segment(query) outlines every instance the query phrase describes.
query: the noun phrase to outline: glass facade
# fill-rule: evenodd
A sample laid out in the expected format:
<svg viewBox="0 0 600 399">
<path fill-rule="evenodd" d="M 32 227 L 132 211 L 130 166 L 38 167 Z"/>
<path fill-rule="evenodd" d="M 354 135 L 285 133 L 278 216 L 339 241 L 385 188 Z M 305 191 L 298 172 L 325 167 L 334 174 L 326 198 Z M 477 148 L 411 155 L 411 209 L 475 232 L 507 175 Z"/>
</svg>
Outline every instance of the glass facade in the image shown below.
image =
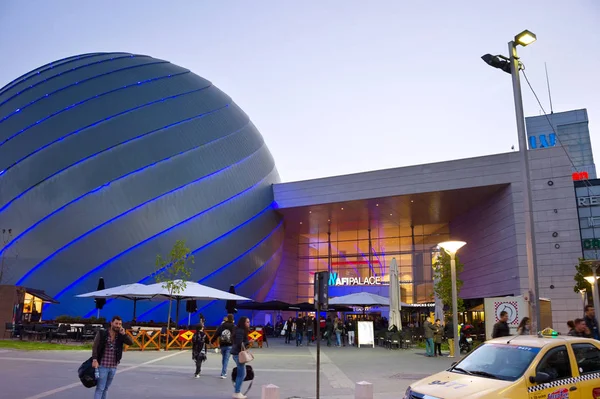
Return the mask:
<svg viewBox="0 0 600 399">
<path fill-rule="evenodd" d="M 447 224 L 407 226 L 391 226 L 363 228 L 357 224 L 347 223 L 330 232 L 326 230 L 310 234 L 299 234 L 298 239 L 298 256 L 299 260 L 298 275 L 298 302 L 313 302 L 313 277 L 315 272 L 328 270 L 341 280 L 345 279 L 342 284 L 371 286 L 389 282 L 389 270 L 392 259 L 395 257 L 398 265 L 401 290 L 401 301 L 408 304 L 429 303 L 433 301 L 433 277 L 432 264 L 435 260 L 438 243 L 449 239 L 449 229 Z M 331 267 L 329 268 L 329 257 L 331 253 Z"/>
</svg>

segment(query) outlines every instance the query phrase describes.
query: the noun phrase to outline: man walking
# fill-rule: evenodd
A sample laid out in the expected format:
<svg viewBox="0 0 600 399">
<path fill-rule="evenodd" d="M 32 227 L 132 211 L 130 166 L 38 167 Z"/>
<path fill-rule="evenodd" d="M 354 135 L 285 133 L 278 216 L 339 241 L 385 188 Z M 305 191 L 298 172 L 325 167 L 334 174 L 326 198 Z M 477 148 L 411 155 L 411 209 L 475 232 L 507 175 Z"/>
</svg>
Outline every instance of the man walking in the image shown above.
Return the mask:
<svg viewBox="0 0 600 399">
<path fill-rule="evenodd" d="M 424 335 L 426 342 L 426 357 L 434 357 L 434 335 L 436 328 L 431 322 L 429 316 L 424 323 Z"/>
<path fill-rule="evenodd" d="M 500 313 L 500 319 L 493 327 L 492 338 L 497 338 L 501 337 L 510 336 L 510 328 L 507 322 L 508 320 L 508 314 L 505 310 Z"/>
<path fill-rule="evenodd" d="M 222 362 L 221 379 L 225 379 L 227 374 L 227 369 L 232 347 L 235 327 L 233 314 L 228 314 L 223 323 L 219 326 L 212 339 L 210 340 L 213 345 L 219 338 L 220 351 L 222 355 Z"/>
<path fill-rule="evenodd" d="M 132 345 L 133 341 L 122 326 L 122 319 L 115 315 L 113 317 L 108 330 L 99 330 L 94 340 L 92 351 L 92 366 L 99 371 L 94 399 L 106 399 L 108 389 L 112 382 L 116 373 L 118 365 L 122 357 L 123 349 L 123 344 Z"/>
<path fill-rule="evenodd" d="M 446 337 L 448 341 L 449 349 L 450 352 L 448 357 L 451 358 L 455 358 L 454 341 L 455 336 L 454 331 L 454 327 L 451 319 L 448 319 L 444 327 L 444 334 Z"/>
<path fill-rule="evenodd" d="M 600 332 L 597 320 L 595 316 L 595 308 L 591 305 L 587 305 L 585 308 L 585 318 L 584 316 L 585 323 L 590 331 L 592 339 L 600 340 Z"/>
</svg>

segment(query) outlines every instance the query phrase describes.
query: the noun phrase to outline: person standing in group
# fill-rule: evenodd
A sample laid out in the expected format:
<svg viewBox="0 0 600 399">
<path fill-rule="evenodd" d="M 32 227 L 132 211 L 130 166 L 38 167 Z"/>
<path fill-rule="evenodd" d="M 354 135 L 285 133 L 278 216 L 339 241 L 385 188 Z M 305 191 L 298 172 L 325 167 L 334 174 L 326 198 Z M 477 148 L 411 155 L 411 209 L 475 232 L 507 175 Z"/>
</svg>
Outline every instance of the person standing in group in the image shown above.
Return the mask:
<svg viewBox="0 0 600 399">
<path fill-rule="evenodd" d="M 426 343 L 426 357 L 433 357 L 435 353 L 434 344 L 434 335 L 436 328 L 431 322 L 429 317 L 427 317 L 424 326 L 424 335 Z"/>
<path fill-rule="evenodd" d="M 354 322 L 352 319 L 348 318 L 346 324 L 346 328 L 348 336 L 348 342 L 350 346 L 354 346 L 355 342 L 355 327 Z"/>
<path fill-rule="evenodd" d="M 305 326 L 303 317 L 297 317 L 296 320 L 296 346 L 302 346 L 302 344 L 304 333 Z"/>
<path fill-rule="evenodd" d="M 584 319 L 583 319 L 578 318 L 574 320 L 574 329 L 572 329 L 567 335 L 572 336 L 584 338 L 593 338 L 591 332 Z"/>
<path fill-rule="evenodd" d="M 196 331 L 192 338 L 192 359 L 194 360 L 196 367 L 194 377 L 199 379 L 201 372 L 201 368 L 202 364 L 206 359 L 207 346 L 210 342 L 208 336 L 204 331 L 204 327 L 201 322 L 198 326 Z"/>
<path fill-rule="evenodd" d="M 219 342 L 220 351 L 222 355 L 222 363 L 221 378 L 225 380 L 227 373 L 227 369 L 233 343 L 233 339 L 235 327 L 233 314 L 228 314 L 224 322 L 219 326 L 212 339 L 211 343 L 215 343 L 218 338 Z"/>
<path fill-rule="evenodd" d="M 451 319 L 448 319 L 444 327 L 444 334 L 446 337 L 448 341 L 449 349 L 449 358 L 454 358 L 455 354 L 454 346 L 454 342 L 455 336 L 454 327 Z"/>
<path fill-rule="evenodd" d="M 505 311 L 501 311 L 499 320 L 493 327 L 492 338 L 497 338 L 501 337 L 510 336 L 510 328 L 507 322 L 508 320 L 508 313 Z"/>
<path fill-rule="evenodd" d="M 287 324 L 286 339 L 286 344 L 288 344 L 292 342 L 293 337 L 295 337 L 295 329 L 296 325 L 295 321 L 291 316 L 288 320 Z"/>
<path fill-rule="evenodd" d="M 341 347 L 341 335 L 343 331 L 343 326 L 339 318 L 335 317 L 333 324 L 336 338 L 336 345 L 337 347 Z"/>
<path fill-rule="evenodd" d="M 517 329 L 517 335 L 530 335 L 531 333 L 531 322 L 529 317 L 524 317 L 521 321 Z"/>
<path fill-rule="evenodd" d="M 98 369 L 99 375 L 97 382 L 94 399 L 106 399 L 108 390 L 113 380 L 122 357 L 123 349 L 124 344 L 129 345 L 133 345 L 133 340 L 126 332 L 122 325 L 122 319 L 115 315 L 112 319 L 108 330 L 99 330 L 95 337 L 92 350 L 92 367 Z"/>
<path fill-rule="evenodd" d="M 441 348 L 443 331 L 443 327 L 441 323 L 440 319 L 436 319 L 435 323 L 434 342 L 434 356 L 442 356 Z"/>
<path fill-rule="evenodd" d="M 311 343 L 313 338 L 314 331 L 315 321 L 314 317 L 311 316 L 307 318 L 306 326 L 307 336 L 307 345 L 308 347 Z"/>
<path fill-rule="evenodd" d="M 600 340 L 600 331 L 597 319 L 596 320 L 594 305 L 587 305 L 585 308 L 585 314 L 584 319 L 587 326 L 590 331 L 593 339 Z"/>
<path fill-rule="evenodd" d="M 247 397 L 241 393 L 241 388 L 246 375 L 246 364 L 240 363 L 239 356 L 240 352 L 249 346 L 251 342 L 248 337 L 250 326 L 250 320 L 246 317 L 241 317 L 238 322 L 234 332 L 233 343 L 231 350 L 231 354 L 237 366 L 237 375 L 235 381 L 233 399 L 245 399 Z"/>
</svg>

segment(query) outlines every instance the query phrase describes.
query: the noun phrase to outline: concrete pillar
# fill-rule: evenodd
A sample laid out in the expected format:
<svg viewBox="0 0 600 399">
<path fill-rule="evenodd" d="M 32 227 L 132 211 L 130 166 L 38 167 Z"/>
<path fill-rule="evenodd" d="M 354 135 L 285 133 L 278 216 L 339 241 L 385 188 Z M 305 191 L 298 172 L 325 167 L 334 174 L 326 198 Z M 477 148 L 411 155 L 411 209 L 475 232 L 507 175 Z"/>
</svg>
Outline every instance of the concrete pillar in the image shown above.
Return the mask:
<svg viewBox="0 0 600 399">
<path fill-rule="evenodd" d="M 373 389 L 373 385 L 371 383 L 364 381 L 360 381 L 362 382 L 357 382 L 355 385 L 355 399 L 373 399 L 374 395 Z"/>
<path fill-rule="evenodd" d="M 271 384 L 267 385 L 263 385 L 262 388 L 262 394 L 261 398 L 264 399 L 280 399 L 279 387 L 275 385 Z"/>
</svg>

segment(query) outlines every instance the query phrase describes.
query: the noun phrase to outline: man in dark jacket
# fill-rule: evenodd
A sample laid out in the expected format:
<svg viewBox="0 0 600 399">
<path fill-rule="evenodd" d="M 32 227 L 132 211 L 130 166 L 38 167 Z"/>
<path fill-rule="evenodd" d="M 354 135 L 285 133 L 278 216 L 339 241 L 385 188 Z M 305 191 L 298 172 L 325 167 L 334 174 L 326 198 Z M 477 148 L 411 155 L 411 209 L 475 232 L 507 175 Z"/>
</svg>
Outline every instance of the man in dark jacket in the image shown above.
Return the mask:
<svg viewBox="0 0 600 399">
<path fill-rule="evenodd" d="M 574 320 L 575 328 L 571 330 L 567 335 L 572 336 L 584 338 L 592 338 L 592 335 L 584 319 L 583 319 L 578 318 Z"/>
<path fill-rule="evenodd" d="M 92 351 L 92 367 L 99 369 L 99 379 L 98 377 L 95 393 L 95 399 L 103 399 L 107 398 L 107 391 L 113 380 L 117 370 L 117 367 L 121 360 L 123 351 L 123 344 L 132 345 L 133 341 L 122 326 L 122 319 L 118 316 L 114 316 L 111 322 L 108 330 L 99 330 L 94 340 Z"/>
<path fill-rule="evenodd" d="M 585 318 L 584 316 L 585 323 L 590 331 L 591 337 L 597 340 L 600 340 L 600 332 L 598 322 L 595 316 L 595 308 L 591 305 L 587 305 L 585 308 Z"/>
<path fill-rule="evenodd" d="M 300 317 L 299 316 L 296 320 L 296 346 L 302 346 L 303 337 L 305 332 L 305 322 L 304 318 Z"/>
<path fill-rule="evenodd" d="M 507 322 L 508 320 L 508 314 L 505 310 L 500 313 L 500 319 L 493 327 L 492 338 L 497 338 L 501 337 L 510 336 L 510 328 Z"/>
<path fill-rule="evenodd" d="M 448 319 L 444 327 L 444 334 L 448 341 L 449 349 L 450 352 L 448 357 L 450 358 L 454 358 L 455 354 L 454 345 L 454 339 L 455 337 L 454 328 L 453 324 L 452 319 Z"/>
<path fill-rule="evenodd" d="M 428 316 L 424 324 L 424 336 L 426 343 L 426 357 L 434 357 L 434 339 L 433 341 L 435 330 L 436 332 L 436 327 L 432 324 Z"/>
<path fill-rule="evenodd" d="M 219 342 L 220 349 L 222 356 L 222 362 L 221 379 L 225 379 L 227 374 L 227 369 L 232 347 L 235 327 L 233 314 L 228 314 L 225 320 L 218 328 L 211 340 L 211 343 L 214 344 L 218 338 Z"/>
</svg>

